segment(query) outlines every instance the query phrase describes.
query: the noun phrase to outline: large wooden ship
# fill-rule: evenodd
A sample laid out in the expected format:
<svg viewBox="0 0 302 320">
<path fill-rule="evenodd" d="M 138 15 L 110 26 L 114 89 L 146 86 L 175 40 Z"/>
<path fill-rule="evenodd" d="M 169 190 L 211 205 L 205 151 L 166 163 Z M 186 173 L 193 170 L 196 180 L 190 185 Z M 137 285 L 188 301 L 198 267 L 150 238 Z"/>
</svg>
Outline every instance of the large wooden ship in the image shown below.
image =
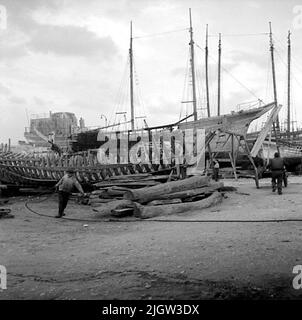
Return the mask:
<svg viewBox="0 0 302 320">
<path fill-rule="evenodd" d="M 151 159 L 147 162 L 133 163 L 126 161 L 123 162 L 119 160 L 114 164 L 102 164 L 99 160 L 98 153 L 104 142 L 97 141 L 98 131 L 94 131 L 81 134 L 83 135 L 92 134 L 96 143 L 94 148 L 84 151 L 60 155 L 54 153 L 50 153 L 43 156 L 39 155 L 25 155 L 8 152 L 4 150 L 0 151 L 0 181 L 5 184 L 23 186 L 53 186 L 64 174 L 69 167 L 75 169 L 78 180 L 84 184 L 92 184 L 105 180 L 110 177 L 115 176 L 142 173 L 153 173 L 170 172 L 176 169 L 175 159 L 171 158 L 171 163 L 164 163 L 163 159 L 155 163 Z M 232 152 L 234 149 L 234 144 L 239 145 L 241 141 L 245 139 L 250 123 L 272 109 L 275 105 L 272 103 L 262 107 L 236 113 L 192 121 L 168 125 L 160 127 L 144 129 L 151 137 L 154 132 L 159 133 L 163 133 L 168 129 L 172 131 L 190 129 L 194 130 L 199 129 L 205 129 L 205 146 L 211 146 L 212 152 L 218 152 L 222 150 L 226 152 Z M 140 136 L 141 130 L 136 131 L 137 137 L 137 144 L 140 140 Z M 206 149 L 202 148 L 201 150 L 196 150 L 198 160 L 198 153 L 204 153 Z M 226 136 L 236 138 L 235 141 L 231 139 L 226 140 Z M 179 167 L 187 167 L 185 161 Z M 219 144 L 223 136 L 223 147 Z M 189 166 L 194 168 L 198 163 Z M 173 149 L 173 142 L 170 147 Z M 107 133 L 103 133 L 105 137 Z"/>
</svg>

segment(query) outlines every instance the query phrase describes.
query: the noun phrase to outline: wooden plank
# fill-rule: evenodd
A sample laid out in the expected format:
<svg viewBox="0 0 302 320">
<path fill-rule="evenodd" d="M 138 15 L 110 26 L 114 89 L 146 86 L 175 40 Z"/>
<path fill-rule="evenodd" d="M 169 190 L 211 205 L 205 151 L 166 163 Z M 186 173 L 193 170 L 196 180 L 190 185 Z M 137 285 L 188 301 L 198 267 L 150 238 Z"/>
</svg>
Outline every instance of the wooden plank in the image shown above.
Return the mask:
<svg viewBox="0 0 302 320">
<path fill-rule="evenodd" d="M 157 206 L 144 206 L 136 203 L 134 209 L 134 216 L 144 219 L 160 216 L 170 215 L 192 211 L 196 210 L 200 211 L 202 209 L 210 207 L 216 205 L 222 201 L 222 195 L 216 191 L 212 195 L 205 199 L 199 201 L 186 203 L 174 204 L 165 205 Z"/>
<path fill-rule="evenodd" d="M 113 210 L 121 209 L 126 208 L 133 208 L 134 206 L 135 205 L 131 202 L 133 201 L 125 200 L 115 200 L 108 203 L 103 203 L 98 207 L 94 208 L 93 211 L 97 212 L 97 216 L 101 217 L 103 216 L 107 216 L 111 215 Z"/>
<path fill-rule="evenodd" d="M 178 198 L 176 198 L 174 199 L 157 200 L 154 200 L 148 203 L 147 206 L 153 206 L 164 205 L 171 204 L 182 203 L 182 200 Z"/>
<path fill-rule="evenodd" d="M 130 181 L 129 182 L 123 181 L 121 182 L 116 181 L 112 182 L 99 182 L 93 185 L 96 187 L 109 187 L 114 186 L 133 187 L 138 187 L 155 186 L 159 184 L 159 183 L 155 181 L 144 181 L 140 182 Z"/>
<path fill-rule="evenodd" d="M 187 190 L 198 188 L 205 186 L 209 184 L 209 178 L 204 176 L 194 176 L 183 180 L 168 182 L 161 184 L 152 187 L 129 191 L 125 193 L 125 199 L 128 199 L 136 201 L 137 200 L 142 203 L 145 203 L 154 200 L 158 199 L 159 196 L 166 194 Z"/>
<path fill-rule="evenodd" d="M 215 192 L 214 191 L 222 189 L 225 185 L 221 182 L 217 182 L 219 183 L 212 183 L 208 186 L 203 187 L 194 189 L 186 190 L 169 194 L 162 194 L 157 197 L 157 200 L 166 200 L 171 199 L 169 200 L 180 198 L 178 199 L 183 199 L 211 193 Z M 140 202 L 139 199 L 138 202 Z"/>
</svg>

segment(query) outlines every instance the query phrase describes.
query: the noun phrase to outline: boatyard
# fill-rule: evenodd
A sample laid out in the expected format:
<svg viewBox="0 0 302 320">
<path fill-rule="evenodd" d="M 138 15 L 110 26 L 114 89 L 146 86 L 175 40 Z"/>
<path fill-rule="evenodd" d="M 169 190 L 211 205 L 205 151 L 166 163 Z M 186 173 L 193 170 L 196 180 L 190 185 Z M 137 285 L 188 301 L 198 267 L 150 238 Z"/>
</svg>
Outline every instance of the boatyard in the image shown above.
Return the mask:
<svg viewBox="0 0 302 320">
<path fill-rule="evenodd" d="M 302 182 L 301 53 L 302 7 L 288 1 L 275 8 L 275 1 L 230 1 L 230 7 L 226 2 L 189 0 L 190 6 L 183 1 L 135 1 L 119 1 L 119 6 L 107 1 L 50 1 L 42 5 L 32 0 L 25 6 L 20 2 L 3 0 L 0 6 L 1 57 L 0 90 L 1 107 L 0 132 L 0 300 L 238 300 L 247 299 L 256 300 L 301 299 L 302 279 L 301 237 L 302 233 Z"/>
</svg>

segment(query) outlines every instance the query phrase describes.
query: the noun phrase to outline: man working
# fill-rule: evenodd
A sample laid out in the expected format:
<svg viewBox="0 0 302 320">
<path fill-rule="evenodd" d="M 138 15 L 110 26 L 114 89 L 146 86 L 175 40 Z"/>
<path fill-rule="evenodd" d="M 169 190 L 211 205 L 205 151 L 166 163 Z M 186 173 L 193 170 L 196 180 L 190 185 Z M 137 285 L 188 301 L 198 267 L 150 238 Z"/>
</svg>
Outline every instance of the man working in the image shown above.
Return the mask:
<svg viewBox="0 0 302 320">
<path fill-rule="evenodd" d="M 220 169 L 219 162 L 215 159 L 213 159 L 213 163 L 214 167 L 213 165 L 214 180 L 217 181 L 219 180 L 219 167 Z"/>
<path fill-rule="evenodd" d="M 62 177 L 62 178 L 55 186 L 56 190 L 58 187 L 58 189 L 59 211 L 57 216 L 56 217 L 56 218 L 60 218 L 65 215 L 64 211 L 67 205 L 70 195 L 71 194 L 74 187 L 76 187 L 81 194 L 84 195 L 84 192 L 80 184 L 74 175 L 74 170 L 70 169 L 66 172 L 68 173 Z"/>
<path fill-rule="evenodd" d="M 275 192 L 276 190 L 276 185 L 277 183 L 278 193 L 280 196 L 282 193 L 282 185 L 284 169 L 284 162 L 282 158 L 280 156 L 278 152 L 277 151 L 274 155 L 274 159 L 271 160 L 269 166 L 270 170 L 271 168 L 272 182 L 272 191 Z"/>
</svg>

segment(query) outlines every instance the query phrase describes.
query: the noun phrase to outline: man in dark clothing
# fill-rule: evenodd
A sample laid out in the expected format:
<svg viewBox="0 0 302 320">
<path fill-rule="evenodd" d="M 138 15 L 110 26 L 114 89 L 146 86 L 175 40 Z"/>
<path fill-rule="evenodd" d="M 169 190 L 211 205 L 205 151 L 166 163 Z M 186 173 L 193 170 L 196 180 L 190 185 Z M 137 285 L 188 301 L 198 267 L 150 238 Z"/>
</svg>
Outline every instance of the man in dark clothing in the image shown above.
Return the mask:
<svg viewBox="0 0 302 320">
<path fill-rule="evenodd" d="M 283 174 L 283 179 L 284 187 L 287 187 L 288 183 L 288 174 L 286 170 L 287 169 L 284 169 Z"/>
<path fill-rule="evenodd" d="M 213 161 L 213 168 L 214 180 L 217 181 L 219 180 L 219 170 L 220 166 L 218 161 L 215 158 Z"/>
<path fill-rule="evenodd" d="M 55 218 L 60 218 L 65 215 L 64 211 L 67 205 L 70 195 L 71 194 L 74 187 L 78 189 L 79 192 L 84 196 L 84 192 L 80 184 L 74 175 L 74 171 L 70 169 L 66 172 L 68 173 L 62 177 L 62 179 L 54 186 L 59 189 L 58 190 L 59 206 L 59 210 L 58 214 Z"/>
<path fill-rule="evenodd" d="M 278 189 L 278 194 L 281 195 L 282 193 L 282 185 L 284 169 L 284 162 L 282 158 L 280 156 L 278 152 L 276 152 L 274 156 L 274 159 L 271 160 L 269 166 L 271 170 L 272 180 L 272 191 L 275 192 L 276 188 L 276 184 Z"/>
</svg>

